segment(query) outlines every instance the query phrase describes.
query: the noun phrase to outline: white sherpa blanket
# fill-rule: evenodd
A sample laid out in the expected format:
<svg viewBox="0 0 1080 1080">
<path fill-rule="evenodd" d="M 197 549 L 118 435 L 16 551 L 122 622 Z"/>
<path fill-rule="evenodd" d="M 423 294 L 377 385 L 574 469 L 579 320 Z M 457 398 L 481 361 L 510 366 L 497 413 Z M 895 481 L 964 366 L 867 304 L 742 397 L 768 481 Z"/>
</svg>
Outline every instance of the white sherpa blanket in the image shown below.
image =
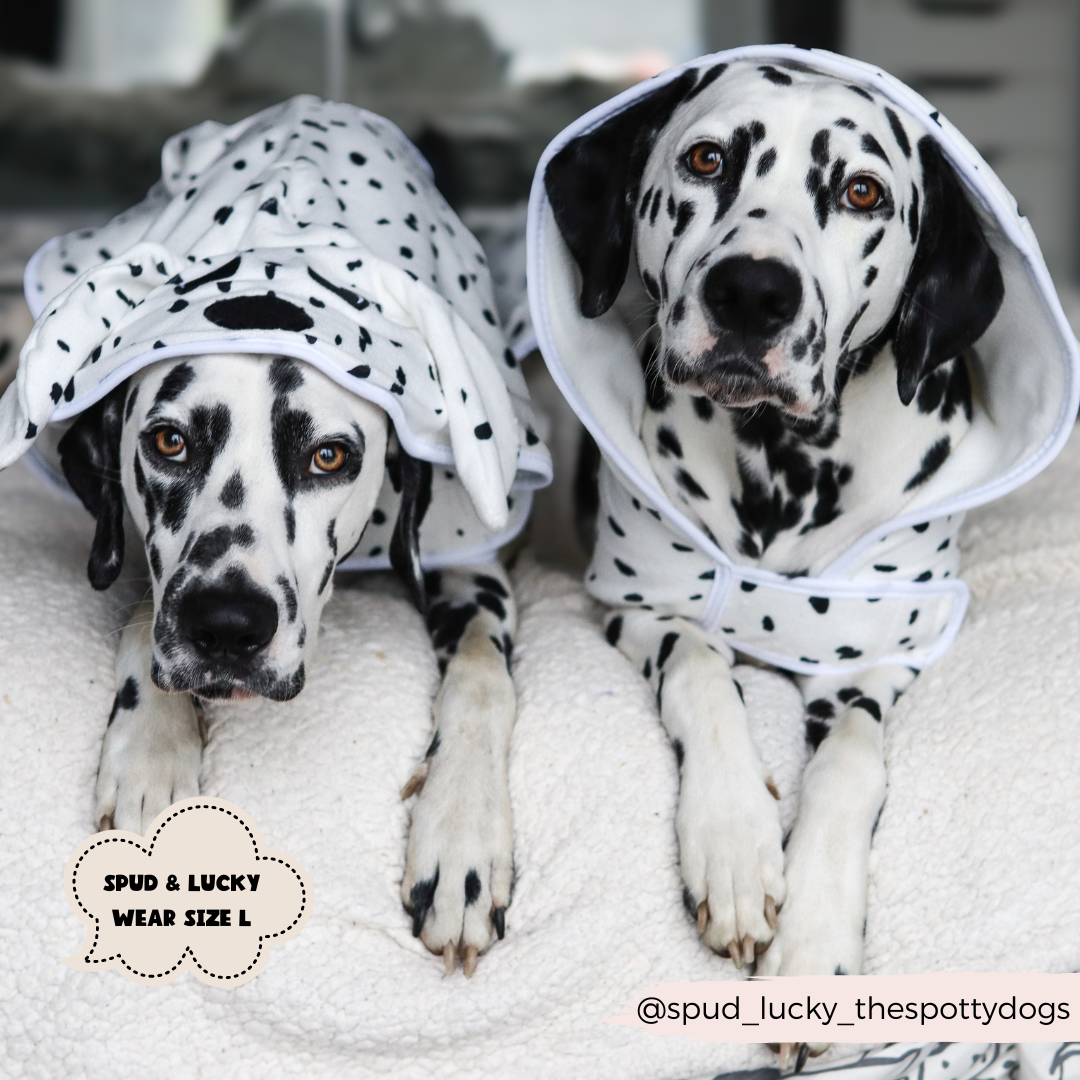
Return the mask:
<svg viewBox="0 0 1080 1080">
<path fill-rule="evenodd" d="M 419 615 L 379 576 L 338 590 L 324 617 L 320 662 L 297 700 L 214 706 L 203 791 L 236 801 L 256 818 L 268 844 L 301 859 L 314 883 L 314 914 L 298 938 L 279 948 L 256 980 L 236 989 L 210 988 L 189 977 L 153 989 L 132 985 L 113 972 L 75 972 L 56 961 L 80 948 L 84 927 L 67 908 L 60 878 L 69 852 L 92 831 L 93 777 L 112 696 L 115 634 L 134 584 L 95 595 L 84 580 L 91 518 L 17 466 L 0 476 L 0 725 L 3 731 L 0 902 L 0 1075 L 42 1078 L 346 1077 L 673 1080 L 773 1064 L 764 1048 L 666 1039 L 600 1022 L 645 986 L 656 981 L 736 977 L 731 965 L 704 950 L 681 906 L 674 828 L 677 771 L 645 683 L 602 637 L 595 611 L 576 581 L 521 557 L 515 575 L 523 612 L 514 670 L 521 705 L 509 764 L 516 830 L 517 883 L 504 940 L 483 957 L 474 979 L 442 978 L 442 963 L 413 938 L 399 898 L 408 812 L 397 795 L 429 741 L 429 705 L 438 674 Z M 867 948 L 869 972 L 1024 970 L 1061 972 L 1080 969 L 1080 741 L 1075 734 L 1080 692 L 1080 441 L 1075 437 L 1057 462 L 1026 488 L 972 514 L 965 533 L 972 611 L 954 648 L 914 684 L 887 721 L 889 793 L 873 849 Z M 784 795 L 783 813 L 790 821 L 801 756 L 801 710 L 794 686 L 775 674 L 748 669 L 741 675 L 763 753 Z M 818 1065 L 852 1056 L 853 1047 L 836 1047 Z"/>
</svg>

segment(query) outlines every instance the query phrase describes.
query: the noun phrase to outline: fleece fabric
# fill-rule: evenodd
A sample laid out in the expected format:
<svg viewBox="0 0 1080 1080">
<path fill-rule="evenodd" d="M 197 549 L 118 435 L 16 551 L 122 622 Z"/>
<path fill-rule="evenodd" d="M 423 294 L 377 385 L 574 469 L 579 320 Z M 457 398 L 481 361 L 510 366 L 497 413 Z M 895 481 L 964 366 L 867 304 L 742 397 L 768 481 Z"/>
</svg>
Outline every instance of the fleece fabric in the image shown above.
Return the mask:
<svg viewBox="0 0 1080 1080">
<path fill-rule="evenodd" d="M 0 1076 L 41 1079 L 111 1076 L 117 1080 L 286 1077 L 415 1080 L 693 1080 L 776 1064 L 765 1048 L 662 1038 L 601 1022 L 657 980 L 740 979 L 730 964 L 704 949 L 682 907 L 674 824 L 678 773 L 647 685 L 602 635 L 598 607 L 574 580 L 522 556 L 514 573 L 522 613 L 513 671 L 520 703 L 510 759 L 517 881 L 504 939 L 482 957 L 474 979 L 453 976 L 413 938 L 399 896 L 409 810 L 397 794 L 428 746 L 438 669 L 421 619 L 387 575 L 340 576 L 323 619 L 319 655 L 304 692 L 286 705 L 262 701 L 210 706 L 203 792 L 235 801 L 255 817 L 268 844 L 300 859 L 314 883 L 313 913 L 300 937 L 277 949 L 258 979 L 234 990 L 208 987 L 189 977 L 157 988 L 136 987 L 114 972 L 75 972 L 56 961 L 78 950 L 85 930 L 65 902 L 61 876 L 69 853 L 92 831 L 94 775 L 113 694 L 116 633 L 142 585 L 124 578 L 106 594 L 89 589 L 84 568 L 94 522 L 18 465 L 0 475 L 0 720 L 4 749 L 0 804 L 0 941 Z M 963 539 L 973 606 L 954 648 L 906 692 L 886 721 L 888 795 L 872 851 L 865 969 L 870 973 L 989 970 L 1066 972 L 1080 969 L 1080 742 L 1074 735 L 1080 700 L 1080 442 L 1075 437 L 1057 462 L 1024 489 L 969 515 Z M 781 790 L 783 823 L 793 820 L 804 753 L 801 703 L 794 685 L 773 671 L 739 668 L 760 751 Z M 968 1047 L 933 1057 L 926 1077 L 1005 1077 L 1016 1055 Z M 919 1048 L 893 1048 L 900 1063 L 848 1072 L 859 1080 L 923 1076 Z M 837 1045 L 808 1070 L 848 1064 L 860 1048 Z M 1080 1055 L 1064 1056 L 1056 1080 L 1076 1076 Z M 1048 1076 L 1053 1053 L 1033 1050 Z"/>
<path fill-rule="evenodd" d="M 37 321 L 21 353 L 16 380 L 0 401 L 0 468 L 31 449 L 48 424 L 73 417 L 143 366 L 177 356 L 240 352 L 292 356 L 314 365 L 347 390 L 385 408 L 406 451 L 442 467 L 421 532 L 422 561 L 431 566 L 483 560 L 524 527 L 530 490 L 551 481 L 551 458 L 538 438 L 523 376 L 498 324 L 487 261 L 480 246 L 437 191 L 428 164 L 392 123 L 357 107 L 301 95 L 230 126 L 207 121 L 168 140 L 162 152 L 162 177 L 142 202 L 101 227 L 71 232 L 47 244 L 30 260 L 25 277 L 26 298 Z M 352 560 L 352 569 L 389 566 L 386 554 Z"/>
</svg>

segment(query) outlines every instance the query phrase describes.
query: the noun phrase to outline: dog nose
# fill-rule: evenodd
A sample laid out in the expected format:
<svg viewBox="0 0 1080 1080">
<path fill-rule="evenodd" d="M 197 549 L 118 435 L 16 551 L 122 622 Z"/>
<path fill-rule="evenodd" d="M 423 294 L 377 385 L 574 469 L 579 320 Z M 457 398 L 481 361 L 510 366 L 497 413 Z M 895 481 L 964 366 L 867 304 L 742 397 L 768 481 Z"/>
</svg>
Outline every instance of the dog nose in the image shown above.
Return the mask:
<svg viewBox="0 0 1080 1080">
<path fill-rule="evenodd" d="M 703 302 L 717 328 L 731 331 L 744 336 L 764 338 L 772 336 L 793 321 L 801 305 L 802 287 L 799 277 L 793 270 L 776 259 L 755 259 L 748 256 L 733 256 L 716 263 L 706 274 L 702 290 Z"/>
<path fill-rule="evenodd" d="M 255 592 L 238 593 L 234 590 L 208 588 L 189 592 L 182 602 L 179 614 L 179 631 L 201 657 L 210 660 L 241 660 L 251 658 L 267 646 L 273 638 L 278 624 L 277 604 L 267 595 Z"/>
</svg>

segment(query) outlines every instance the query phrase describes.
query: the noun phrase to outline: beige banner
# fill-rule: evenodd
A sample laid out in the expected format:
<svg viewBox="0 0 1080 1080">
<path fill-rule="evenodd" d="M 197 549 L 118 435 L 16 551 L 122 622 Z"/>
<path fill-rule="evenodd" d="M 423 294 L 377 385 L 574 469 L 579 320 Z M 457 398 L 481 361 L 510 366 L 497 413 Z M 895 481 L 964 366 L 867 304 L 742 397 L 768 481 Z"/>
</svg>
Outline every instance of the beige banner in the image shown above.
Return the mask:
<svg viewBox="0 0 1080 1080">
<path fill-rule="evenodd" d="M 66 895 L 73 910 L 88 927 L 82 951 L 60 962 L 81 970 L 116 969 L 132 982 L 154 984 L 175 980 L 185 969 L 210 986 L 236 986 L 254 978 L 268 959 L 269 947 L 294 937 L 301 930 L 311 911 L 312 890 L 304 867 L 283 852 L 267 849 L 256 824 L 240 807 L 218 798 L 192 798 L 173 804 L 156 818 L 145 836 L 118 830 L 99 833 L 86 840 L 70 857 L 65 872 Z"/>
<path fill-rule="evenodd" d="M 949 1041 L 1031 1042 L 1080 1040 L 1080 974 L 951 973 L 918 975 L 785 977 L 716 982 L 667 983 L 651 987 L 607 1023 L 630 1026 L 662 1035 L 688 1037 L 699 1041 L 787 1043 L 798 1042 L 856 1043 Z"/>
</svg>

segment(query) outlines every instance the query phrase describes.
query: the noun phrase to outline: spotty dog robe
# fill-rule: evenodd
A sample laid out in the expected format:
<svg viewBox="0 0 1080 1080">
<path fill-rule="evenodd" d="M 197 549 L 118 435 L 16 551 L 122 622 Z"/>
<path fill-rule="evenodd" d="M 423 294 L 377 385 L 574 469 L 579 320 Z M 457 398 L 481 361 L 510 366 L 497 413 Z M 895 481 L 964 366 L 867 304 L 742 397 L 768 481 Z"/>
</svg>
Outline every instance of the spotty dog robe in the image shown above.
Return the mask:
<svg viewBox="0 0 1080 1080">
<path fill-rule="evenodd" d="M 36 324 L 22 352 L 16 379 L 0 402 L 0 468 L 29 451 L 48 424 L 74 416 L 143 366 L 161 359 L 219 352 L 284 354 L 310 363 L 343 387 L 385 408 L 406 451 L 435 464 L 431 504 L 421 528 L 421 559 L 426 568 L 484 561 L 522 529 L 533 490 L 551 480 L 550 456 L 538 438 L 524 380 L 497 324 L 489 274 L 481 248 L 436 190 L 427 164 L 394 124 L 358 108 L 302 95 L 228 127 L 209 121 L 171 138 L 162 150 L 163 174 L 144 201 L 100 228 L 70 233 L 46 244 L 28 264 L 24 284 Z M 342 568 L 386 568 L 398 497 L 387 481 L 360 546 Z M 47 466 L 51 438 L 43 440 L 37 464 Z"/>
<path fill-rule="evenodd" d="M 960 559 L 953 538 L 967 509 L 997 498 L 1033 477 L 1057 455 L 1072 427 L 1078 405 L 1078 346 L 1065 319 L 1031 229 L 1010 194 L 965 138 L 925 100 L 880 69 L 828 53 L 783 46 L 756 46 L 728 51 L 693 61 L 635 87 L 591 111 L 562 132 L 546 149 L 535 174 L 529 212 L 529 290 L 532 319 L 539 344 L 553 377 L 602 450 L 597 546 L 586 585 L 599 600 L 617 606 L 635 603 L 690 618 L 740 652 L 802 674 L 841 674 L 888 662 L 920 669 L 943 654 L 961 627 L 969 592 L 957 575 Z M 979 387 L 971 429 L 943 466 L 898 517 L 873 529 L 816 576 L 791 578 L 735 562 L 665 496 L 638 434 L 645 397 L 641 370 L 630 335 L 614 310 L 594 320 L 579 314 L 576 269 L 548 203 L 543 176 L 552 157 L 570 141 L 685 71 L 741 59 L 763 63 L 794 62 L 876 92 L 932 136 L 955 168 L 997 254 L 1005 284 L 1005 299 L 994 322 L 976 345 L 973 377 Z"/>
</svg>

